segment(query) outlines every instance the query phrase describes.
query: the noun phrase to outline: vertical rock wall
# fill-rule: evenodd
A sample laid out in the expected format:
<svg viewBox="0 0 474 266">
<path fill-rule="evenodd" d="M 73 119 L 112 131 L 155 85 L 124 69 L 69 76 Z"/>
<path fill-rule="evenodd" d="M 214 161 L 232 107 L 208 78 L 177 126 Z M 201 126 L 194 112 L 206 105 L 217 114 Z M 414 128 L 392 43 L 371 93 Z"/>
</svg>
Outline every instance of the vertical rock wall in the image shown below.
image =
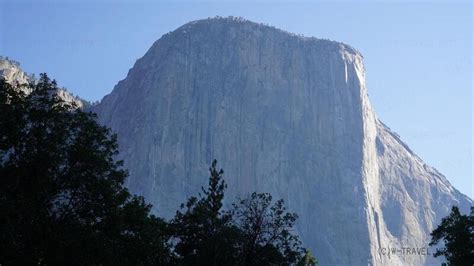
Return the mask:
<svg viewBox="0 0 474 266">
<path fill-rule="evenodd" d="M 389 246 L 425 246 L 429 232 L 455 202 L 467 208 L 473 202 L 452 188 L 443 176 L 424 164 L 386 127 L 377 118 L 368 101 L 362 56 L 351 47 L 337 42 L 301 37 L 267 26 L 234 19 L 210 19 L 189 23 L 160 38 L 129 72 L 126 78 L 118 83 L 111 94 L 106 96 L 98 106 L 93 107 L 102 122 L 113 129 L 119 135 L 120 155 L 131 174 L 127 184 L 132 192 L 144 195 L 155 207 L 155 212 L 170 218 L 180 204 L 207 183 L 209 163 L 215 158 L 224 169 L 228 190 L 225 201 L 229 203 L 254 191 L 269 192 L 276 198 L 283 198 L 290 210 L 300 215 L 297 229 L 305 243 L 324 265 L 379 265 L 424 264 L 426 256 L 383 256 L 379 248 Z"/>
</svg>

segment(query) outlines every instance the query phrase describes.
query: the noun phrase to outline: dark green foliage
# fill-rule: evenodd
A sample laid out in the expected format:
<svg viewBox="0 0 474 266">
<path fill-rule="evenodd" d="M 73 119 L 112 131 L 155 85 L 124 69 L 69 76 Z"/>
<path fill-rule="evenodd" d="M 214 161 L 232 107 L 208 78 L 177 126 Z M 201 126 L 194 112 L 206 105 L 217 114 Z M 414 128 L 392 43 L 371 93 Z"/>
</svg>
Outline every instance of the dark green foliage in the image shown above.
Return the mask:
<svg viewBox="0 0 474 266">
<path fill-rule="evenodd" d="M 257 194 L 253 192 L 248 199 L 241 200 L 238 204 L 234 204 L 233 213 L 236 224 L 241 234 L 242 256 L 240 256 L 244 265 L 267 265 L 282 264 L 286 265 L 294 263 L 298 261 L 304 251 L 301 247 L 301 243 L 296 235 L 291 231 L 297 218 L 296 214 L 287 212 L 282 199 L 272 204 L 272 198 L 270 194 L 266 193 Z"/>
<path fill-rule="evenodd" d="M 168 248 L 163 232 L 167 226 L 162 220 L 150 215 L 150 206 L 145 204 L 141 197 L 132 197 L 122 185 L 128 173 L 121 168 L 122 163 L 113 159 L 117 152 L 116 136 L 110 134 L 109 129 L 98 125 L 93 114 L 83 112 L 70 103 L 62 101 L 56 94 L 57 86 L 44 73 L 36 84 L 11 86 L 2 79 L 0 84 L 0 264 L 152 264 L 167 261 Z"/>
<path fill-rule="evenodd" d="M 206 189 L 202 188 L 203 195 L 198 198 L 192 197 L 188 200 L 186 204 L 181 206 L 182 211 L 178 210 L 175 217 L 171 223 L 176 241 L 175 250 L 179 257 L 182 264 L 189 265 L 231 265 L 235 263 L 237 253 L 235 243 L 236 245 L 237 232 L 235 227 L 231 224 L 232 218 L 229 214 L 221 211 L 224 192 L 226 185 L 222 179 L 223 171 L 216 170 L 216 161 L 214 161 L 210 170 L 209 187 Z"/>
<path fill-rule="evenodd" d="M 254 193 L 247 199 L 239 201 L 230 211 L 222 211 L 222 202 L 226 186 L 222 178 L 223 170 L 217 171 L 215 160 L 210 169 L 209 187 L 199 198 L 191 197 L 186 204 L 182 206 L 182 211 L 177 212 L 172 224 L 176 245 L 175 250 L 181 263 L 187 265 L 285 265 L 294 264 L 300 261 L 304 253 L 297 236 L 291 231 L 297 218 L 295 214 L 287 213 L 281 199 L 272 205 L 272 197 L 268 194 L 260 194 Z"/>
<path fill-rule="evenodd" d="M 431 234 L 432 239 L 429 246 L 437 245 L 441 240 L 444 245 L 442 248 L 438 248 L 434 256 L 436 257 L 441 256 L 445 256 L 448 265 L 474 265 L 474 207 L 471 207 L 471 211 L 470 215 L 463 215 L 462 216 L 457 206 L 453 206 L 450 215 L 442 219 L 441 223 Z"/>
</svg>

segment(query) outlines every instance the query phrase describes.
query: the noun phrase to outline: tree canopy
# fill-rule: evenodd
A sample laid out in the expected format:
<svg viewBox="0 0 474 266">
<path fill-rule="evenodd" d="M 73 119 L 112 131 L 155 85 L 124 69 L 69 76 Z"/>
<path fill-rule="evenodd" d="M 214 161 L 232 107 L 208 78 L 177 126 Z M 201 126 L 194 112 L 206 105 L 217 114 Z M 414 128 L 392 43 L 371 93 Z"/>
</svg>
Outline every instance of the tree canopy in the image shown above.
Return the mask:
<svg viewBox="0 0 474 266">
<path fill-rule="evenodd" d="M 232 223 L 232 217 L 229 213 L 222 210 L 223 205 L 222 202 L 226 186 L 222 178 L 223 170 L 216 170 L 216 161 L 214 161 L 210 169 L 209 186 L 207 189 L 202 188 L 202 193 L 197 197 L 194 196 L 189 198 L 186 204 L 182 204 L 181 209 L 177 211 L 175 217 L 171 222 L 171 226 L 176 243 L 175 247 L 175 251 L 181 261 L 186 265 L 234 265 L 238 257 L 237 245 L 238 233 L 237 229 Z"/>
<path fill-rule="evenodd" d="M 134 264 L 166 262 L 168 252 L 167 239 L 163 232 L 166 227 L 164 221 L 150 214 L 150 206 L 145 203 L 143 198 L 131 195 L 123 185 L 127 172 L 121 167 L 122 162 L 114 160 L 114 156 L 118 153 L 116 138 L 110 131 L 96 122 L 95 115 L 81 111 L 74 104 L 63 101 L 56 93 L 58 89 L 55 81 L 51 81 L 45 73 L 35 84 L 11 85 L 4 80 L 0 80 L 0 237 L 0 252 L 2 263 L 10 264 Z"/>
<path fill-rule="evenodd" d="M 283 200 L 279 200 L 272 204 L 272 196 L 267 193 L 253 193 L 247 198 L 234 203 L 228 211 L 223 209 L 223 202 L 226 185 L 222 178 L 223 170 L 217 170 L 216 166 L 217 162 L 214 160 L 210 169 L 209 185 L 207 189 L 202 188 L 202 193 L 197 197 L 192 197 L 188 199 L 187 203 L 182 205 L 182 209 L 177 211 L 175 218 L 171 222 L 176 243 L 176 251 L 178 258 L 188 265 L 287 265 L 299 263 L 304 263 L 304 255 L 306 251 L 302 246 L 293 228 L 297 215 L 286 211 Z M 316 261 L 310 260 L 310 264 Z"/>
<path fill-rule="evenodd" d="M 462 215 L 460 212 L 458 207 L 453 206 L 451 212 L 447 217 L 443 218 L 441 223 L 431 234 L 432 239 L 430 243 L 430 246 L 441 244 L 442 248 L 437 248 L 434 257 L 443 256 L 447 259 L 447 265 L 474 265 L 474 207 L 471 207 L 471 211 L 470 215 Z"/>
</svg>

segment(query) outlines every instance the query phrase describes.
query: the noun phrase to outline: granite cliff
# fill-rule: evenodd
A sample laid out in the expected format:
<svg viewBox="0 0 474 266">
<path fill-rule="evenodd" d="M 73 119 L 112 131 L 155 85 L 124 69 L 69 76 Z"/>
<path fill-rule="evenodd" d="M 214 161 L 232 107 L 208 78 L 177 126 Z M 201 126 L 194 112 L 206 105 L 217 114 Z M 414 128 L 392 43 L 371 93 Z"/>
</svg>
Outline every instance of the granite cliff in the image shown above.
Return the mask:
<svg viewBox="0 0 474 266">
<path fill-rule="evenodd" d="M 157 212 L 169 218 L 187 197 L 196 193 L 207 180 L 207 167 L 215 157 L 224 169 L 228 185 L 227 202 L 253 191 L 269 192 L 276 198 L 283 198 L 291 211 L 297 212 L 300 217 L 297 229 L 305 243 L 324 265 L 418 265 L 435 263 L 431 256 L 399 254 L 386 255 L 381 248 L 428 248 L 429 233 L 449 211 L 452 205 L 459 205 L 465 212 L 472 204 L 472 200 L 455 190 L 443 175 L 424 163 L 386 126 L 378 119 L 367 96 L 363 58 L 357 50 L 338 42 L 298 36 L 267 26 L 238 19 L 217 18 L 191 22 L 160 38 L 135 64 L 126 77 L 94 108 L 103 123 L 111 127 L 119 135 L 120 154 L 131 174 L 127 184 L 132 191 L 143 195 L 153 203 Z"/>
</svg>

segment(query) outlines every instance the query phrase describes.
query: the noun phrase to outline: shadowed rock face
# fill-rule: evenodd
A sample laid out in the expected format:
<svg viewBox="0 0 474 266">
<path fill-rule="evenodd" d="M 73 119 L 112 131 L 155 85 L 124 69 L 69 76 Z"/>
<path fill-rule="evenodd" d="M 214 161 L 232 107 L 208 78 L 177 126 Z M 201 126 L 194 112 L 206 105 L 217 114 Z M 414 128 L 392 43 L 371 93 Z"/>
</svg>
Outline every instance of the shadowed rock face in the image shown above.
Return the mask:
<svg viewBox="0 0 474 266">
<path fill-rule="evenodd" d="M 101 122 L 111 127 L 119 136 L 120 155 L 131 174 L 126 184 L 132 192 L 144 195 L 154 206 L 156 212 L 169 218 L 186 198 L 197 193 L 208 177 L 207 169 L 212 159 L 216 158 L 224 169 L 228 190 L 225 198 L 228 203 L 253 191 L 269 192 L 276 198 L 283 198 L 290 210 L 299 214 L 298 230 L 305 245 L 310 248 L 323 265 L 389 265 L 432 263 L 427 256 L 403 255 L 382 255 L 378 249 L 385 247 L 427 247 L 429 233 L 454 203 L 465 210 L 472 204 L 471 200 L 454 189 L 445 178 L 414 155 L 399 138 L 377 119 L 368 101 L 362 57 L 355 49 L 340 43 L 296 36 L 274 28 L 240 20 L 219 18 L 191 22 L 160 38 L 115 87 L 93 110 L 98 113 Z"/>
</svg>

